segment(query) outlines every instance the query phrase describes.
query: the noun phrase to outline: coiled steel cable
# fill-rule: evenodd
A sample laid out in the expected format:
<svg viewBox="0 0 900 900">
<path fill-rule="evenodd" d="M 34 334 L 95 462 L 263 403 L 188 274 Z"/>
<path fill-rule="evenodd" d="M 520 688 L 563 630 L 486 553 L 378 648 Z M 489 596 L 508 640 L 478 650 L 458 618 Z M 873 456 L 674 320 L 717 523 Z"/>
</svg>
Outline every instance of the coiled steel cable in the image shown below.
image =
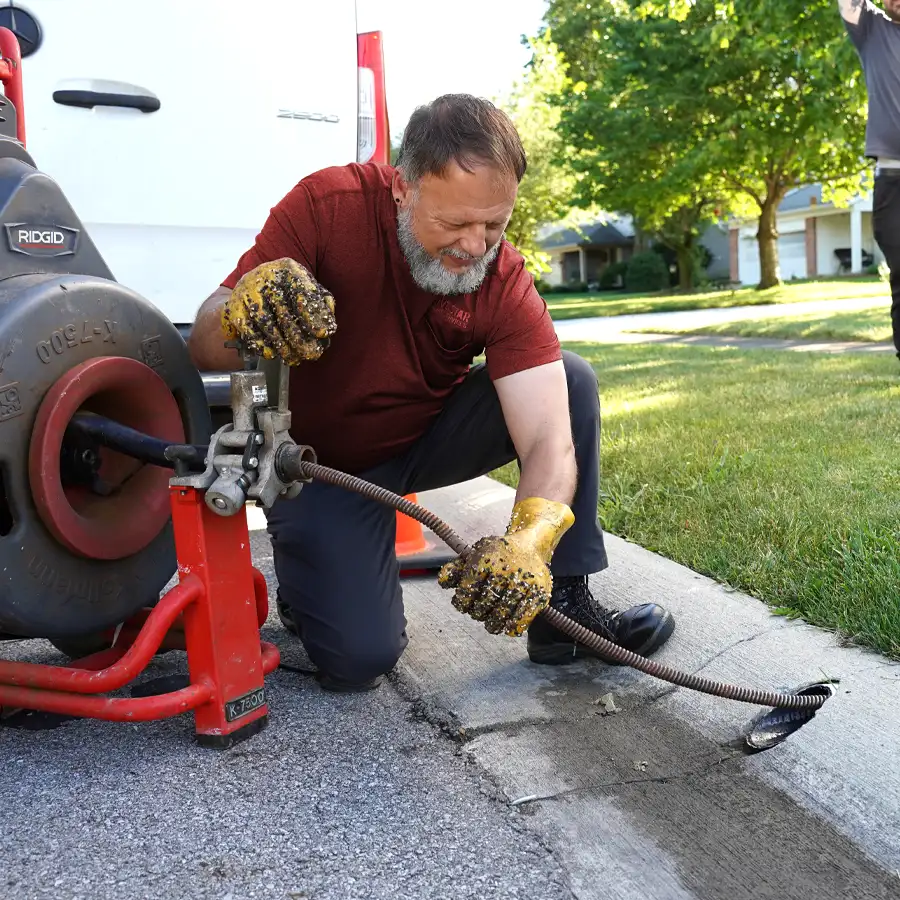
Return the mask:
<svg viewBox="0 0 900 900">
<path fill-rule="evenodd" d="M 718 682 L 653 661 L 627 650 L 578 624 L 555 609 L 548 607 L 541 613 L 550 624 L 578 642 L 588 647 L 609 661 L 628 666 L 656 678 L 685 688 L 735 701 L 781 709 L 814 711 L 823 705 L 830 694 L 789 694 L 755 689 Z M 434 513 L 395 493 L 359 478 L 304 459 L 304 449 L 293 445 L 284 447 L 276 458 L 276 466 L 283 481 L 314 480 L 356 492 L 372 500 L 389 506 L 414 519 L 431 531 L 461 556 L 469 555 L 471 548 L 455 530 Z M 165 443 L 99 417 L 76 416 L 70 426 L 72 430 L 97 439 L 102 444 L 156 465 L 174 466 L 165 453 Z M 201 461 L 205 447 L 184 447 Z"/>
<path fill-rule="evenodd" d="M 754 689 L 720 682 L 647 659 L 623 648 L 582 626 L 549 606 L 541 613 L 551 625 L 610 661 L 631 667 L 653 677 L 692 690 L 739 702 L 789 710 L 815 710 L 822 706 L 829 694 L 813 694 L 801 695 Z M 421 523 L 463 557 L 472 549 L 449 525 L 432 512 L 395 493 L 354 476 L 314 463 L 302 460 L 298 454 L 284 453 L 282 480 L 315 480 L 359 493 L 368 498 L 390 506 Z"/>
</svg>

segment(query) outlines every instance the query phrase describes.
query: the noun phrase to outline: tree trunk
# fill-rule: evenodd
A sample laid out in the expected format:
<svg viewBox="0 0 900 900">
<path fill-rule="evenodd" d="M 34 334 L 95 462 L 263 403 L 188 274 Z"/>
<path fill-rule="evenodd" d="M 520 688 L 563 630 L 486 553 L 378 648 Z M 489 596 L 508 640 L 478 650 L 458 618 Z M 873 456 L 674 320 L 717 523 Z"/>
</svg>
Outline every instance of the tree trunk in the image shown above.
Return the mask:
<svg viewBox="0 0 900 900">
<path fill-rule="evenodd" d="M 694 286 L 694 273 L 693 242 L 680 245 L 676 250 L 679 275 L 679 289 L 683 292 L 690 292 Z"/>
<path fill-rule="evenodd" d="M 636 220 L 634 222 L 634 253 L 636 254 L 648 251 L 650 248 L 650 234 L 644 230 Z"/>
<path fill-rule="evenodd" d="M 778 247 L 777 212 L 781 199 L 781 194 L 770 195 L 766 199 L 762 207 L 759 219 L 757 236 L 760 262 L 760 276 L 759 289 L 765 289 L 778 286 L 782 283 L 780 273 Z"/>
</svg>

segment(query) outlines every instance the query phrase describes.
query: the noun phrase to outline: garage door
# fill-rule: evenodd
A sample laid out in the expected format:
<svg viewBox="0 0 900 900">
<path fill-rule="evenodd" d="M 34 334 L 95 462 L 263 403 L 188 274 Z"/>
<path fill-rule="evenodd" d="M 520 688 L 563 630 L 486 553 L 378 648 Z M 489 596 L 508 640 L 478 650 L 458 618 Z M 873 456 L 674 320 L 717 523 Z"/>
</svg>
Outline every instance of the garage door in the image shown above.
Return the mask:
<svg viewBox="0 0 900 900">
<path fill-rule="evenodd" d="M 805 231 L 780 235 L 778 242 L 779 261 L 782 280 L 807 277 Z M 758 243 L 754 237 L 746 237 L 741 240 L 739 266 L 740 283 L 747 285 L 756 285 L 760 279 L 760 267 Z"/>
<path fill-rule="evenodd" d="M 778 241 L 780 266 L 782 279 L 787 280 L 795 278 L 806 278 L 807 274 L 806 253 L 806 241 L 804 231 L 781 236 Z"/>
</svg>

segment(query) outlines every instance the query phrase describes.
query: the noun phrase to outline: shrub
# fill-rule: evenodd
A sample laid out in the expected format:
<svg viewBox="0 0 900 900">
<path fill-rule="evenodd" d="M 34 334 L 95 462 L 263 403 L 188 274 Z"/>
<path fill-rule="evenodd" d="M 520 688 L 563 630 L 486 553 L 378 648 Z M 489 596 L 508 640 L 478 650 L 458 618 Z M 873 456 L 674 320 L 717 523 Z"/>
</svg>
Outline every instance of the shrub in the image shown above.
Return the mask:
<svg viewBox="0 0 900 900">
<path fill-rule="evenodd" d="M 670 286 L 670 273 L 664 260 L 659 253 L 652 251 L 635 254 L 628 262 L 625 277 L 626 288 L 630 292 L 654 292 L 664 290 Z"/>
<path fill-rule="evenodd" d="M 620 261 L 611 264 L 605 268 L 600 277 L 599 284 L 601 290 L 611 290 L 619 286 L 621 278 L 623 280 L 626 274 L 628 265 L 626 261 Z"/>
</svg>

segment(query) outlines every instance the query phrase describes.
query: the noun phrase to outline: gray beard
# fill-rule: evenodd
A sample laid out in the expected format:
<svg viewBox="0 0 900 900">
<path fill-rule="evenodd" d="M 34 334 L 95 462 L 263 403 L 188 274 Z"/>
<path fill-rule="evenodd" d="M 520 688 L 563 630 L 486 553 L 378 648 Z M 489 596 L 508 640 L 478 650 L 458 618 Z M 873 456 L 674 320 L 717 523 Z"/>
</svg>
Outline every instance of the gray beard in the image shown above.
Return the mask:
<svg viewBox="0 0 900 900">
<path fill-rule="evenodd" d="M 421 289 L 427 292 L 440 295 L 464 294 L 476 291 L 481 285 L 488 273 L 488 269 L 498 254 L 503 236 L 463 273 L 452 273 L 445 268 L 440 259 L 432 257 L 419 242 L 414 235 L 412 227 L 412 214 L 410 209 L 398 210 L 398 239 L 414 280 Z M 448 255 L 461 259 L 473 259 L 469 254 L 450 248 L 441 251 L 441 255 Z"/>
</svg>

